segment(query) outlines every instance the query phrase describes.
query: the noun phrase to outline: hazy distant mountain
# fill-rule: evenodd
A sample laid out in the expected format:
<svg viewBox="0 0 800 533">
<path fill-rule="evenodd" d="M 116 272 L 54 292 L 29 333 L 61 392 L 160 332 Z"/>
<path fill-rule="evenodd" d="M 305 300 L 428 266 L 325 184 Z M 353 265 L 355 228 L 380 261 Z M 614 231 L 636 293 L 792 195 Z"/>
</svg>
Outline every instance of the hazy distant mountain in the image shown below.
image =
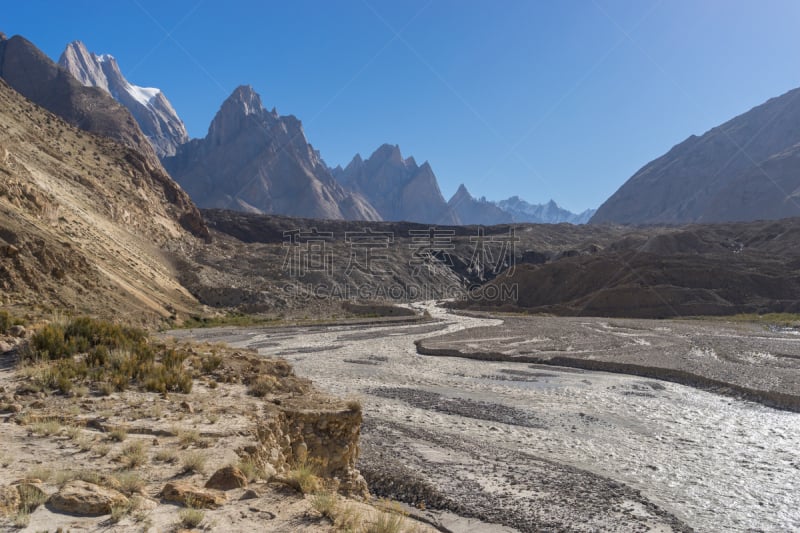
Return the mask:
<svg viewBox="0 0 800 533">
<path fill-rule="evenodd" d="M 83 42 L 75 41 L 68 45 L 59 60 L 59 66 L 66 70 L 85 86 L 91 86 L 103 89 L 128 109 L 134 117 L 160 157 L 174 155 L 177 146 L 189 140 L 185 126 L 165 96 L 159 89 L 140 87 L 129 83 L 122 74 L 115 58 L 110 55 L 97 55 L 88 51 Z"/>
<path fill-rule="evenodd" d="M 84 86 L 71 75 L 57 65 L 31 42 L 20 36 L 13 36 L 9 40 L 0 35 L 0 75 L 12 88 L 40 106 L 59 116 L 76 127 L 95 134 L 113 139 L 142 153 L 152 166 L 160 168 L 160 164 L 153 148 L 127 109 L 101 89 Z"/>
<path fill-rule="evenodd" d="M 163 160 L 167 169 L 201 207 L 234 209 L 244 211 L 323 219 L 380 220 L 380 216 L 364 198 L 343 188 L 333 177 L 319 155 L 307 141 L 300 121 L 292 115 L 281 116 L 274 110 L 265 110 L 259 97 L 250 86 L 240 86 L 225 101 L 214 118 L 204 139 L 194 139 L 178 147 L 176 154 Z"/>
<path fill-rule="evenodd" d="M 462 184 L 448 202 L 449 207 L 454 210 L 463 224 L 493 225 L 513 222 L 513 216 L 499 207 L 496 203 L 489 201 L 484 198 L 477 199 L 472 196 L 467 189 L 464 184 Z"/>
<path fill-rule="evenodd" d="M 693 135 L 659 158 L 644 166 L 598 209 L 591 222 L 650 223 L 681 223 L 775 219 L 800 215 L 800 89 L 795 89 L 744 113 L 698 137 Z"/>
<path fill-rule="evenodd" d="M 383 144 L 365 161 L 357 154 L 345 169 L 338 167 L 332 171 L 337 180 L 345 187 L 361 194 L 370 202 L 384 220 L 399 221 L 409 221 L 442 225 L 460 224 L 458 216 L 448 205 L 443 197 L 430 164 L 426 162 L 419 166 L 411 156 L 404 160 L 397 145 Z"/>
<path fill-rule="evenodd" d="M 517 196 L 513 196 L 507 199 L 497 202 L 497 206 L 501 209 L 510 214 L 514 222 L 545 223 L 563 223 L 582 224 L 587 223 L 596 210 L 589 209 L 577 214 L 558 206 L 555 201 L 551 200 L 547 203 L 543 204 L 531 204 L 521 199 Z"/>
</svg>

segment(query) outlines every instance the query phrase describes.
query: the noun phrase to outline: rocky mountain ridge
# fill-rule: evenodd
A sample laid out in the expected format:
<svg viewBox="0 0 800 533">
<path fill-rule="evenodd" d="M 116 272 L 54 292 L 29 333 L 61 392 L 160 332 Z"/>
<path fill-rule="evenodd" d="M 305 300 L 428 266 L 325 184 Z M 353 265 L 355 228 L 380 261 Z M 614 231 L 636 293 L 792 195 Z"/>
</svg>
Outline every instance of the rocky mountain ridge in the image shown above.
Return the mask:
<svg viewBox="0 0 800 533">
<path fill-rule="evenodd" d="M 665 154 L 644 166 L 604 203 L 591 219 L 592 223 L 615 222 L 629 224 L 649 224 L 660 223 L 675 224 L 776 219 L 800 216 L 800 89 L 795 89 L 762 104 L 699 136 L 692 135 Z"/>
<path fill-rule="evenodd" d="M 422 165 L 418 165 L 413 157 L 403 158 L 398 145 L 383 144 L 365 161 L 358 153 L 345 168 L 339 167 L 332 172 L 337 180 L 345 187 L 361 194 L 372 204 L 384 220 L 393 221 L 409 221 L 445 225 L 460 224 L 458 216 L 447 204 L 439 188 L 438 182 L 430 164 L 426 161 Z"/>
<path fill-rule="evenodd" d="M 192 140 L 178 147 L 176 154 L 163 159 L 165 167 L 201 207 L 227 208 L 256 213 L 274 213 L 323 219 L 379 220 L 380 216 L 363 197 L 344 188 L 335 180 L 317 152 L 307 141 L 300 121 L 292 115 L 280 116 L 275 109 L 267 111 L 263 106 L 259 95 L 249 86 L 240 86 L 225 101 L 211 123 L 206 138 Z"/>
<path fill-rule="evenodd" d="M 82 42 L 74 41 L 67 45 L 58 62 L 59 66 L 71 74 L 85 86 L 96 87 L 104 90 L 128 109 L 152 144 L 159 157 L 174 155 L 177 147 L 190 139 L 183 123 L 162 91 L 156 88 L 141 87 L 131 84 L 122 74 L 115 58 L 106 54 L 99 56 L 90 52 Z"/>
</svg>

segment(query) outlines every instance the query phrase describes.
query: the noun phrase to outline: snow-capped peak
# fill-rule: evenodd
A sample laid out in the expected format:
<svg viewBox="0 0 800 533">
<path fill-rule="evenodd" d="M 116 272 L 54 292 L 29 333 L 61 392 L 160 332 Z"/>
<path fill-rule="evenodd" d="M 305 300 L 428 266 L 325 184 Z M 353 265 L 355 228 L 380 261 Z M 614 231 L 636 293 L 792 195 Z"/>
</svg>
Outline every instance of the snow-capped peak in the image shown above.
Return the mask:
<svg viewBox="0 0 800 533">
<path fill-rule="evenodd" d="M 139 124 L 142 130 L 151 142 L 160 157 L 174 154 L 178 145 L 188 141 L 188 135 L 184 125 L 172 107 L 166 99 L 158 88 L 136 86 L 128 82 L 122 74 L 115 58 L 109 54 L 96 55 L 90 52 L 82 42 L 74 41 L 67 46 L 58 64 L 83 84 L 100 88 L 107 92 L 130 111 Z"/>
</svg>

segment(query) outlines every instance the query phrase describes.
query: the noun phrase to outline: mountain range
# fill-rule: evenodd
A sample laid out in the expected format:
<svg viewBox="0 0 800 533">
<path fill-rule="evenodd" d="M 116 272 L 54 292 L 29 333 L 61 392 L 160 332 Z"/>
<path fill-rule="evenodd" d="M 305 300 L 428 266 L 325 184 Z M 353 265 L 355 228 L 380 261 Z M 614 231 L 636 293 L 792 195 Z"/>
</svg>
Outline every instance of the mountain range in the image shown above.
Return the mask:
<svg viewBox="0 0 800 533">
<path fill-rule="evenodd" d="M 206 138 L 189 141 L 185 126 L 162 91 L 132 84 L 123 75 L 115 58 L 107 54 L 98 55 L 89 51 L 81 41 L 75 41 L 67 45 L 58 64 L 84 86 L 101 89 L 129 110 L 167 169 L 200 207 L 224 208 L 256 213 L 268 213 L 317 218 L 360 220 L 401 220 L 443 225 L 454 224 L 492 224 L 504 222 L 560 222 L 583 223 L 585 218 L 557 207 L 553 202 L 539 206 L 527 204 L 513 212 L 499 204 L 473 198 L 462 186 L 448 203 L 443 196 L 431 166 L 427 161 L 418 166 L 413 157 L 403 158 L 397 145 L 382 144 L 365 162 L 359 154 L 345 167 L 328 168 L 316 150 L 308 143 L 299 120 L 292 115 L 282 116 L 265 110 L 258 95 L 248 86 L 241 86 L 224 102 L 211 124 Z"/>
<path fill-rule="evenodd" d="M 199 206 L 315 218 L 362 220 L 405 220 L 432 224 L 573 223 L 671 224 L 769 219 L 800 215 L 800 89 L 789 91 L 699 136 L 692 136 L 642 168 L 594 212 L 571 213 L 552 201 L 533 205 L 516 196 L 495 202 L 473 197 L 463 184 L 449 200 L 445 200 L 430 162 L 419 165 L 413 157 L 403 157 L 397 145 L 383 144 L 365 161 L 358 153 L 346 167 L 329 168 L 306 138 L 301 122 L 292 115 L 281 116 L 264 108 L 259 95 L 248 86 L 241 86 L 223 103 L 203 139 L 189 140 L 184 124 L 161 90 L 137 86 L 126 80 L 113 56 L 93 54 L 79 40 L 68 44 L 57 65 L 23 37 L 0 40 L 0 75 L 11 87 L 79 128 L 118 140 L 142 153 L 152 168 L 164 166 Z"/>
</svg>

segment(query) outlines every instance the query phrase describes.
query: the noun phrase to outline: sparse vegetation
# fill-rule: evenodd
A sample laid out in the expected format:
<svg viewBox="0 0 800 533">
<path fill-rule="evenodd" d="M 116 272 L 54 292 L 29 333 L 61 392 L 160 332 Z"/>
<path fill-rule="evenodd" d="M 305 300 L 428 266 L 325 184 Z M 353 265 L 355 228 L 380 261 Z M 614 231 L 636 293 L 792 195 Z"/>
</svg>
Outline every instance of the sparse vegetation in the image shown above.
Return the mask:
<svg viewBox="0 0 800 533">
<path fill-rule="evenodd" d="M 49 419 L 35 422 L 31 427 L 32 434 L 39 436 L 50 436 L 59 434 L 62 429 L 62 425 L 58 419 Z"/>
<path fill-rule="evenodd" d="M 193 445 L 201 447 L 205 447 L 205 442 L 202 438 L 198 430 L 182 429 L 177 429 L 175 432 L 182 447 L 186 448 Z"/>
<path fill-rule="evenodd" d="M 197 315 L 193 315 L 187 318 L 178 328 L 182 329 L 205 328 L 225 326 L 251 326 L 269 324 L 281 321 L 280 317 L 270 317 L 241 313 L 229 313 L 225 315 L 209 317 L 204 317 Z"/>
<path fill-rule="evenodd" d="M 266 471 L 260 466 L 250 457 L 247 457 L 240 460 L 236 465 L 247 479 L 249 483 L 259 479 L 266 479 Z"/>
<path fill-rule="evenodd" d="M 277 380 L 273 376 L 267 375 L 261 375 L 254 379 L 250 384 L 248 389 L 248 393 L 257 397 L 263 397 L 271 393 L 276 390 Z"/>
<path fill-rule="evenodd" d="M 31 479 L 37 479 L 43 482 L 46 482 L 51 479 L 53 473 L 51 469 L 43 466 L 37 466 L 32 469 L 27 473 L 26 478 Z"/>
<path fill-rule="evenodd" d="M 15 528 L 22 529 L 27 527 L 30 523 L 30 512 L 23 509 L 19 509 L 13 518 L 13 525 Z"/>
<path fill-rule="evenodd" d="M 330 520 L 333 522 L 336 516 L 337 508 L 339 504 L 339 499 L 337 494 L 332 491 L 321 491 L 314 494 L 309 498 L 313 509 L 318 512 L 321 516 Z"/>
<path fill-rule="evenodd" d="M 61 391 L 65 394 L 70 393 L 77 384 L 83 393 L 87 383 L 94 383 L 99 393 L 107 396 L 115 391 L 123 391 L 134 385 L 153 392 L 191 392 L 192 375 L 182 366 L 187 354 L 161 344 L 152 344 L 143 330 L 122 326 L 111 322 L 84 317 L 78 317 L 68 322 L 54 321 L 43 327 L 32 337 L 30 347 L 24 355 L 24 364 L 50 362 L 37 370 L 34 384 L 41 388 Z"/>
<path fill-rule="evenodd" d="M 205 374 L 209 374 L 213 372 L 219 368 L 223 361 L 222 357 L 214 353 L 213 353 L 202 358 L 201 365 L 202 372 Z"/>
<path fill-rule="evenodd" d="M 104 457 L 110 453 L 111 449 L 110 445 L 106 443 L 99 443 L 92 448 L 100 457 Z"/>
<path fill-rule="evenodd" d="M 129 470 L 117 473 L 114 477 L 120 485 L 121 490 L 129 495 L 135 493 L 142 491 L 146 486 L 145 482 L 136 471 Z"/>
<path fill-rule="evenodd" d="M 318 477 L 318 468 L 312 463 L 305 461 L 296 465 L 288 474 L 287 478 L 291 486 L 304 494 L 310 494 L 320 490 L 320 481 Z"/>
<path fill-rule="evenodd" d="M 47 496 L 44 492 L 28 484 L 22 484 L 17 486 L 17 490 L 20 497 L 20 509 L 27 513 L 31 513 L 39 506 L 45 503 Z"/>
<path fill-rule="evenodd" d="M 118 427 L 111 430 L 108 437 L 111 441 L 122 442 L 126 439 L 128 434 L 126 428 Z"/>
<path fill-rule="evenodd" d="M 205 468 L 206 458 L 204 454 L 196 451 L 192 451 L 183 455 L 182 460 L 182 467 L 184 472 L 204 473 Z"/>
<path fill-rule="evenodd" d="M 132 506 L 130 502 L 122 504 L 114 505 L 111 508 L 110 519 L 109 517 L 110 522 L 115 524 L 119 522 L 124 518 L 130 514 L 132 510 Z"/>
<path fill-rule="evenodd" d="M 153 458 L 156 462 L 174 463 L 178 461 L 178 454 L 174 450 L 168 449 L 161 449 L 156 452 Z"/>
<path fill-rule="evenodd" d="M 360 508 L 353 504 L 349 504 L 345 505 L 339 505 L 334 520 L 334 525 L 337 530 L 353 533 L 362 530 L 362 526 L 364 518 L 363 513 Z"/>
<path fill-rule="evenodd" d="M 366 528 L 366 533 L 399 533 L 402 531 L 405 521 L 405 517 L 399 513 L 379 512 L 373 518 Z"/>
<path fill-rule="evenodd" d="M 190 508 L 183 508 L 179 513 L 181 523 L 184 527 L 192 529 L 197 527 L 201 524 L 203 520 L 205 515 L 203 511 L 198 509 Z"/>
<path fill-rule="evenodd" d="M 8 311 L 3 309 L 4 310 L 0 310 L 0 334 L 7 334 L 13 326 L 18 325 L 23 325 L 24 321 L 11 315 Z"/>
<path fill-rule="evenodd" d="M 709 320 L 731 321 L 738 322 L 750 322 L 762 324 L 766 326 L 770 326 L 794 328 L 800 328 L 800 314 L 794 313 L 767 313 L 763 314 L 750 313 L 746 314 L 740 314 L 729 316 L 697 317 L 702 319 Z"/>
<path fill-rule="evenodd" d="M 143 441 L 137 440 L 126 445 L 123 449 L 119 458 L 125 467 L 129 469 L 135 468 L 146 464 L 148 457 Z"/>
</svg>

